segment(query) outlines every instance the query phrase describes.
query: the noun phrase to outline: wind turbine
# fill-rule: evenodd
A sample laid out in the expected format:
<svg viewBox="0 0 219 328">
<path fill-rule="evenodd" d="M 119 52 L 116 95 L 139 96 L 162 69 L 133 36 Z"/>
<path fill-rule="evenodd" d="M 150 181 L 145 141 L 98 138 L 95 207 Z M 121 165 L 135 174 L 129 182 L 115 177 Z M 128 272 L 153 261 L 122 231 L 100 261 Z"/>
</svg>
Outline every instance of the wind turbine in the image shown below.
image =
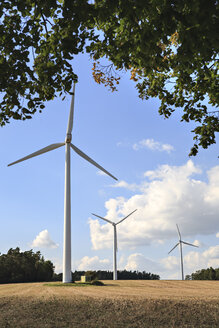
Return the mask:
<svg viewBox="0 0 219 328">
<path fill-rule="evenodd" d="M 113 276 L 113 280 L 117 280 L 117 260 L 116 253 L 118 249 L 117 248 L 117 233 L 116 226 L 126 219 L 136 211 L 138 210 L 136 209 L 118 222 L 117 223 L 113 222 L 108 219 L 102 217 L 93 213 L 91 214 L 93 215 L 111 224 L 113 224 L 112 225 L 114 229 L 114 235 L 113 258 L 113 262 L 114 264 L 113 269 L 114 267 Z"/>
<path fill-rule="evenodd" d="M 182 244 L 184 244 L 195 247 L 199 247 L 193 244 L 187 243 L 189 242 L 182 241 L 180 231 L 178 225 L 176 224 L 179 237 L 179 242 L 167 253 L 170 254 L 179 244 L 180 250 L 181 264 L 181 268 L 182 280 L 184 280 L 183 262 L 182 248 Z"/>
<path fill-rule="evenodd" d="M 71 193 L 70 158 L 70 154 L 71 148 L 80 156 L 114 179 L 117 180 L 114 176 L 107 171 L 84 153 L 81 150 L 71 143 L 72 136 L 74 109 L 75 87 L 75 83 L 74 83 L 68 123 L 66 137 L 65 142 L 52 144 L 18 160 L 7 165 L 10 166 L 42 154 L 48 152 L 65 145 L 65 185 L 64 208 L 64 227 L 63 250 L 63 283 L 67 283 L 72 281 L 71 272 Z"/>
</svg>

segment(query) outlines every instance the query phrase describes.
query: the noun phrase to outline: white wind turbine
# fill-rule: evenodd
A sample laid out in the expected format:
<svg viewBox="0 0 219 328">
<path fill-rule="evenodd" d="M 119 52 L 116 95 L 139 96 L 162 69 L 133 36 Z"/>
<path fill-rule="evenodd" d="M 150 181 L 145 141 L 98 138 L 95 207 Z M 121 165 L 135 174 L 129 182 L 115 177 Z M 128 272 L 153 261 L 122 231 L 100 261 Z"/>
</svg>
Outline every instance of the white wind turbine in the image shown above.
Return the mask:
<svg viewBox="0 0 219 328">
<path fill-rule="evenodd" d="M 184 241 L 182 241 L 180 231 L 178 225 L 176 224 L 179 237 L 179 242 L 167 253 L 170 254 L 179 244 L 180 250 L 181 266 L 182 281 L 183 279 L 184 281 L 184 277 L 183 262 L 182 248 L 182 244 L 184 244 L 195 247 L 199 247 L 195 245 Z"/>
<path fill-rule="evenodd" d="M 107 171 L 84 153 L 74 145 L 71 143 L 72 135 L 73 124 L 74 108 L 75 84 L 74 83 L 69 117 L 65 142 L 52 144 L 35 152 L 16 161 L 9 164 L 8 166 L 10 166 L 18 163 L 33 157 L 37 156 L 65 145 L 65 185 L 64 208 L 64 228 L 63 251 L 63 283 L 67 283 L 72 281 L 71 272 L 71 192 L 70 159 L 70 152 L 71 148 L 79 155 L 95 166 L 102 171 L 110 176 L 114 179 L 117 180 L 114 176 Z"/>
<path fill-rule="evenodd" d="M 120 222 L 115 223 L 107 219 L 93 213 L 91 214 L 93 215 L 111 224 L 113 224 L 112 225 L 114 229 L 114 236 L 113 253 L 113 264 L 114 262 L 113 271 L 113 280 L 117 280 L 117 260 L 116 253 L 118 249 L 117 248 L 117 233 L 116 226 L 126 219 L 136 211 L 138 210 L 136 209 L 128 215 L 119 221 Z"/>
</svg>

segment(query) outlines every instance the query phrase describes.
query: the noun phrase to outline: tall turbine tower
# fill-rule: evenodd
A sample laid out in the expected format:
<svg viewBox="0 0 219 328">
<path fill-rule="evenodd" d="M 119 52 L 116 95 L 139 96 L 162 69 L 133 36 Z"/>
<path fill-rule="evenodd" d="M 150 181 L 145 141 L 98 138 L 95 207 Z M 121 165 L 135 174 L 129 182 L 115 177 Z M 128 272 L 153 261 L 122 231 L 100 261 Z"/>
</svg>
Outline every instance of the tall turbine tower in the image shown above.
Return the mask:
<svg viewBox="0 0 219 328">
<path fill-rule="evenodd" d="M 111 224 L 113 224 L 112 225 L 114 229 L 114 236 L 113 253 L 113 264 L 114 262 L 113 271 L 113 280 L 117 280 L 117 258 L 116 254 L 118 249 L 117 248 L 117 233 L 116 226 L 119 224 L 131 215 L 136 211 L 138 210 L 136 209 L 128 215 L 119 221 L 120 222 L 115 223 L 109 220 L 98 215 L 92 213 L 92 215 L 93 215 Z"/>
<path fill-rule="evenodd" d="M 84 153 L 74 145 L 71 143 L 72 137 L 73 122 L 74 110 L 75 82 L 74 84 L 69 117 L 66 136 L 65 142 L 52 144 L 35 152 L 16 161 L 9 164 L 8 166 L 10 166 L 31 158 L 42 154 L 63 146 L 65 145 L 65 185 L 64 208 L 64 228 L 63 251 L 63 283 L 67 283 L 72 281 L 71 272 L 71 179 L 70 172 L 71 174 L 70 165 L 70 154 L 71 148 L 80 156 L 82 157 L 102 171 L 110 176 L 114 179 L 117 180 L 114 176 L 107 171 Z"/>
<path fill-rule="evenodd" d="M 182 244 L 184 244 L 195 247 L 199 247 L 193 244 L 187 243 L 189 242 L 182 241 L 180 231 L 178 225 L 176 224 L 179 237 L 179 242 L 167 253 L 170 254 L 179 244 L 180 252 L 181 264 L 181 268 L 182 280 L 184 280 L 184 276 L 183 263 L 182 246 Z"/>
</svg>

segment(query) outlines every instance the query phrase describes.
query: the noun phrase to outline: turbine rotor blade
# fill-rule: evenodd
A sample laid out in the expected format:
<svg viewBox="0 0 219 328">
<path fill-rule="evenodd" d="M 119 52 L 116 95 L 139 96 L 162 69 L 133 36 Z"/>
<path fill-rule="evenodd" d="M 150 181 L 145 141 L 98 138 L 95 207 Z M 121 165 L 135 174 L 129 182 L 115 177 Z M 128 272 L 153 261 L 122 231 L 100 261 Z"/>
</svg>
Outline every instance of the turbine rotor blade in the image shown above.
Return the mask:
<svg viewBox="0 0 219 328">
<path fill-rule="evenodd" d="M 183 243 L 190 246 L 197 247 L 199 246 L 183 241 L 180 241 Z"/>
<path fill-rule="evenodd" d="M 71 142 L 71 146 L 74 151 L 80 156 L 85 159 L 92 164 L 114 179 L 117 180 L 119 180 L 115 177 L 101 166 L 93 160 L 79 149 L 74 145 Z"/>
<path fill-rule="evenodd" d="M 10 166 L 26 160 L 31 158 L 42 154 L 48 152 L 65 145 L 65 143 L 54 143 L 56 144 L 52 144 L 37 151 L 16 161 L 9 164 L 7 165 Z"/>
<path fill-rule="evenodd" d="M 93 213 L 90 213 L 93 215 L 103 220 L 109 222 L 107 223 L 115 224 L 113 222 L 107 219 Z"/>
<path fill-rule="evenodd" d="M 179 238 L 181 241 L 181 236 L 179 228 L 177 224 L 176 224 L 178 232 Z"/>
<path fill-rule="evenodd" d="M 115 224 L 117 225 L 123 221 L 130 216 L 135 212 L 137 211 L 137 209 L 135 210 L 125 217 Z"/>
<path fill-rule="evenodd" d="M 180 244 L 178 243 L 167 253 L 169 254 Z"/>
<path fill-rule="evenodd" d="M 73 94 L 72 96 L 70 110 L 69 117 L 67 129 L 67 134 L 71 134 L 73 128 L 73 124 L 74 110 L 74 106 L 75 90 L 75 84 L 74 82 L 73 89 Z"/>
</svg>

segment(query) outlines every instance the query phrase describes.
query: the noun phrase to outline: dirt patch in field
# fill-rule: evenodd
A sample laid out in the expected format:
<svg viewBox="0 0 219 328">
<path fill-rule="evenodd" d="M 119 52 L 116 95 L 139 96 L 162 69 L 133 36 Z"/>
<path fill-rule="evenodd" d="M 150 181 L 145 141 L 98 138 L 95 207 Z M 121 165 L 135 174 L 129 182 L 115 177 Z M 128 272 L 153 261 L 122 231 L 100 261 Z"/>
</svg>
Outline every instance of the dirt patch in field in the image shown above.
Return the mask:
<svg viewBox="0 0 219 328">
<path fill-rule="evenodd" d="M 187 281 L 118 281 L 114 282 L 110 281 L 103 281 L 108 285 L 101 287 L 94 286 L 82 287 L 66 287 L 46 286 L 42 283 L 0 285 L 0 328 L 7 328 L 29 327 L 38 328 L 44 327 L 55 328 L 63 327 L 83 328 L 104 327 L 145 328 L 186 327 L 191 328 L 204 327 L 214 328 L 219 327 L 219 282 Z"/>
</svg>

